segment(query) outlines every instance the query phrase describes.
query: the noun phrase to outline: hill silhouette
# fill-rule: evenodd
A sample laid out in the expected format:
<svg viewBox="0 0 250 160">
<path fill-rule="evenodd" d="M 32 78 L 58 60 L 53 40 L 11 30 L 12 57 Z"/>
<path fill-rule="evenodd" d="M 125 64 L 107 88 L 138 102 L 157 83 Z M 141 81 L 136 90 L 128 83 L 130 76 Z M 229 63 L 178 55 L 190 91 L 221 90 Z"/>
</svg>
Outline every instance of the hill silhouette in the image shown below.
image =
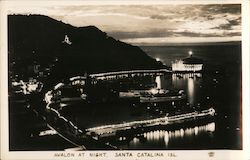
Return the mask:
<svg viewBox="0 0 250 160">
<path fill-rule="evenodd" d="M 8 15 L 8 47 L 10 59 L 20 59 L 19 67 L 23 67 L 24 68 L 33 63 L 35 58 L 36 63 L 45 65 L 50 62 L 56 59 L 57 61 L 57 68 L 55 72 L 59 74 L 80 74 L 86 72 L 90 73 L 121 70 L 142 69 L 148 69 L 163 68 L 162 64 L 149 56 L 138 47 L 117 40 L 109 36 L 104 32 L 100 30 L 95 26 L 77 27 L 58 21 L 47 16 L 39 15 Z M 69 38 L 68 43 L 64 42 L 66 36 Z"/>
</svg>

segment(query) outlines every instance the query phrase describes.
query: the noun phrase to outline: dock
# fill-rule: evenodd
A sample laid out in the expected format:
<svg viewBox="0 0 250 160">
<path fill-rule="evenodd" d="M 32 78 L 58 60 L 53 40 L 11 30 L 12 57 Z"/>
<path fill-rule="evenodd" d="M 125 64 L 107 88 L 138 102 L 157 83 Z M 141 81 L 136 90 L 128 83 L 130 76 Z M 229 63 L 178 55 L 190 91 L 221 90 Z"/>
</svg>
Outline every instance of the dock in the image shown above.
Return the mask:
<svg viewBox="0 0 250 160">
<path fill-rule="evenodd" d="M 123 132 L 127 132 L 129 130 L 134 129 L 132 130 L 147 128 L 157 126 L 164 126 L 182 123 L 195 120 L 204 119 L 208 117 L 213 117 L 215 114 L 215 110 L 212 108 L 208 108 L 210 109 L 200 111 L 196 111 L 188 113 L 171 116 L 166 116 L 152 119 L 135 121 L 117 124 L 107 125 L 100 126 L 86 129 L 87 132 L 91 132 L 96 134 L 100 137 L 116 136 L 119 131 L 119 133 Z"/>
</svg>

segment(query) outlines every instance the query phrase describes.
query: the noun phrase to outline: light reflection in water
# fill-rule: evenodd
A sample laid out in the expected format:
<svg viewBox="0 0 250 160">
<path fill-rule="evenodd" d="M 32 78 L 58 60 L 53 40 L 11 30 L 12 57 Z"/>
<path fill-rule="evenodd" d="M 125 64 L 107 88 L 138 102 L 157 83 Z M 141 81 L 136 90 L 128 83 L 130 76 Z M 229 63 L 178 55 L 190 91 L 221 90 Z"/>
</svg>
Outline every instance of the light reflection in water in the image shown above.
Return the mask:
<svg viewBox="0 0 250 160">
<path fill-rule="evenodd" d="M 215 122 L 214 122 L 201 126 L 197 126 L 190 128 L 186 128 L 184 129 L 182 128 L 178 130 L 170 131 L 160 130 L 147 132 L 141 135 L 149 142 L 158 141 L 163 141 L 165 142 L 165 146 L 168 146 L 170 141 L 174 141 L 177 139 L 181 138 L 181 139 L 190 137 L 195 136 L 197 136 L 202 133 L 209 132 L 213 134 L 213 133 L 215 130 Z M 132 145 L 137 145 L 141 142 L 136 138 L 135 138 L 129 143 Z"/>
<path fill-rule="evenodd" d="M 194 79 L 190 78 L 186 81 L 188 81 L 188 86 L 187 84 L 188 90 L 188 95 L 189 103 L 193 105 L 194 105 Z"/>
<path fill-rule="evenodd" d="M 167 131 L 165 131 L 164 138 L 165 145 L 168 146 L 169 140 L 169 135 Z"/>
<path fill-rule="evenodd" d="M 139 141 L 135 136 L 132 141 L 133 145 L 135 145 L 139 144 Z"/>
<path fill-rule="evenodd" d="M 191 105 L 194 105 L 195 101 L 195 95 L 196 89 L 197 89 L 195 84 L 199 78 L 200 79 L 202 76 L 202 74 L 200 73 L 174 73 L 176 74 L 172 74 L 172 83 L 174 86 L 174 88 L 184 89 L 185 87 L 187 90 L 187 94 L 188 100 Z"/>
<path fill-rule="evenodd" d="M 162 86 L 161 85 L 161 80 L 160 76 L 156 76 L 155 82 L 156 82 L 158 90 L 159 88 L 160 90 Z"/>
</svg>

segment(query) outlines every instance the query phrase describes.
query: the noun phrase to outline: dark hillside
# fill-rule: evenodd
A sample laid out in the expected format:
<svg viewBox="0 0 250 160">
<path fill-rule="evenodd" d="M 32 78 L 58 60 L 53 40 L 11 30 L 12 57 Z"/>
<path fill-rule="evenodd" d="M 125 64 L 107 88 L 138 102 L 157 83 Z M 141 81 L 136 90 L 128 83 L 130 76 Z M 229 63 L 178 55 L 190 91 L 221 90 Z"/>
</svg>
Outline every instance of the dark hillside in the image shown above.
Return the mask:
<svg viewBox="0 0 250 160">
<path fill-rule="evenodd" d="M 55 63 L 56 58 L 56 70 L 53 70 L 59 74 L 80 74 L 86 72 L 97 72 L 121 70 L 140 69 L 144 69 L 163 68 L 162 64 L 150 57 L 138 47 L 130 45 L 110 37 L 104 32 L 103 32 L 94 26 L 79 27 L 75 27 L 53 19 L 49 17 L 40 15 L 9 15 L 8 20 L 9 52 L 9 56 L 11 61 L 14 59 L 20 61 L 18 69 L 27 67 L 33 63 L 42 64 Z M 66 35 L 69 37 L 69 41 L 73 44 L 63 43 Z"/>
</svg>

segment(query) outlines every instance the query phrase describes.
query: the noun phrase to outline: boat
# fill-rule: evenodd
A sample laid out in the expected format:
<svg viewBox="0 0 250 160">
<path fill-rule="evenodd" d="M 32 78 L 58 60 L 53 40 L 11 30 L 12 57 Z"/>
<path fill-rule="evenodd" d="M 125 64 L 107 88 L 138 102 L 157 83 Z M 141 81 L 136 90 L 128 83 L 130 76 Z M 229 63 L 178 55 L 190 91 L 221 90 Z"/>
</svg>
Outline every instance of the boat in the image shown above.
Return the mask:
<svg viewBox="0 0 250 160">
<path fill-rule="evenodd" d="M 154 91 L 155 89 L 153 89 L 154 90 L 150 93 L 141 93 L 140 99 L 140 103 L 155 103 L 164 102 L 173 101 L 182 100 L 186 98 L 186 95 L 185 95 L 183 90 L 176 91 L 160 89 L 156 89 L 157 90 L 155 91 Z"/>
<path fill-rule="evenodd" d="M 192 51 L 189 51 L 189 57 L 186 58 L 181 60 L 177 60 L 173 62 L 172 63 L 172 71 L 175 72 L 201 72 L 203 68 L 203 60 L 193 56 L 193 55 Z"/>
<path fill-rule="evenodd" d="M 172 101 L 181 100 L 186 98 L 186 95 L 185 95 L 183 90 L 179 90 L 177 91 L 154 88 L 151 88 L 153 89 L 145 90 L 131 90 L 127 92 L 120 92 L 119 96 L 121 97 L 119 98 L 139 98 L 141 104 L 142 103 L 149 103 L 163 102 Z"/>
</svg>

